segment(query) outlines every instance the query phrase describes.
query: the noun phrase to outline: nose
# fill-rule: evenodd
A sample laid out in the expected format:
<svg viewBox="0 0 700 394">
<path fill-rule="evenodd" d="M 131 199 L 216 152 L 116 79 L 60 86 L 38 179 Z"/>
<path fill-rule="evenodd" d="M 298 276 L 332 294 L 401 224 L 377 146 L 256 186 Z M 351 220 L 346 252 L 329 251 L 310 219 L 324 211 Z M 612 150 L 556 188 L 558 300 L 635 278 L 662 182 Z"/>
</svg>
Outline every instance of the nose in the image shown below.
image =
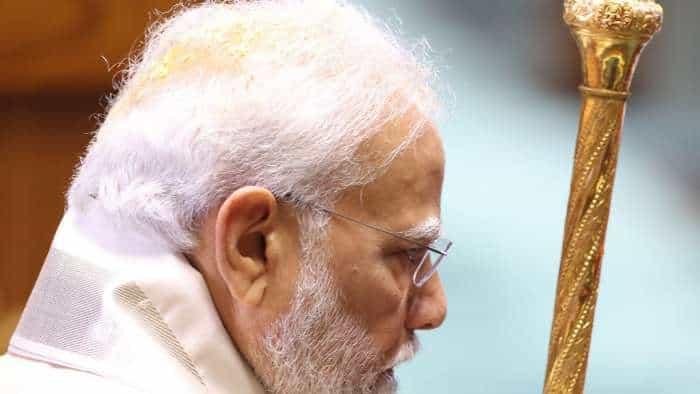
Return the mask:
<svg viewBox="0 0 700 394">
<path fill-rule="evenodd" d="M 447 300 L 438 273 L 435 273 L 432 278 L 420 288 L 414 288 L 414 292 L 409 299 L 408 312 L 406 322 L 406 328 L 410 330 L 425 330 L 438 328 L 443 322 L 446 316 L 447 310 Z"/>
</svg>

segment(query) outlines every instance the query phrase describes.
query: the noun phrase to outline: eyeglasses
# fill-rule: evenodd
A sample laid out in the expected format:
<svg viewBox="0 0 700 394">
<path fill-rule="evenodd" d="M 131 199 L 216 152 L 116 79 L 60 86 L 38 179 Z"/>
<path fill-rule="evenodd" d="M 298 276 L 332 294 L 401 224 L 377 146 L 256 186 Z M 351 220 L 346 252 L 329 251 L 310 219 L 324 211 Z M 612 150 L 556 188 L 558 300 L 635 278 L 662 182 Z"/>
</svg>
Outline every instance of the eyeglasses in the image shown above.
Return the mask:
<svg viewBox="0 0 700 394">
<path fill-rule="evenodd" d="M 372 224 L 365 223 L 338 212 L 325 208 L 317 206 L 320 210 L 343 219 L 375 230 L 392 236 L 420 247 L 410 249 L 406 251 L 409 259 L 416 267 L 412 276 L 412 281 L 415 286 L 421 288 L 437 271 L 438 267 L 447 255 L 449 250 L 454 242 L 444 238 L 440 238 L 426 245 L 399 234 Z"/>
</svg>

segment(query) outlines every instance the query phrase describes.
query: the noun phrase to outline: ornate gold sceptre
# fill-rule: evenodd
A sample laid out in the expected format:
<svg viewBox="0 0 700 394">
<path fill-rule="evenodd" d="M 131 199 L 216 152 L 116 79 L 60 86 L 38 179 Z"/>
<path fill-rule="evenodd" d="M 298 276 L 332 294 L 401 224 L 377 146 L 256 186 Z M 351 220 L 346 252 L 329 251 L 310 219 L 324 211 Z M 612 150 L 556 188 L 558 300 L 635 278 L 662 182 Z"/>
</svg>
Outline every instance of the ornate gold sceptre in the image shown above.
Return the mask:
<svg viewBox="0 0 700 394">
<path fill-rule="evenodd" d="M 663 9 L 653 0 L 564 0 L 564 19 L 571 28 L 582 57 L 583 83 L 580 88 L 583 98 L 579 131 L 575 153 L 573 174 L 570 192 L 548 357 L 544 393 L 582 393 L 587 365 L 609 209 L 627 97 L 639 55 L 650 38 L 661 28 Z"/>
</svg>

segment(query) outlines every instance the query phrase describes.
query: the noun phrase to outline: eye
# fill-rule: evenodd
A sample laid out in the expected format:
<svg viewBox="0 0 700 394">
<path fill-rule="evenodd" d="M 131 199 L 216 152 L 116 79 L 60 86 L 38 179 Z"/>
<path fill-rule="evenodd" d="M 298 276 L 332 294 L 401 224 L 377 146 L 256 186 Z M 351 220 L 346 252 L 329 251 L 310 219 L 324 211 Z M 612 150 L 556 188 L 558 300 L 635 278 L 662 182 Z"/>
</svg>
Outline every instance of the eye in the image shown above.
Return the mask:
<svg viewBox="0 0 700 394">
<path fill-rule="evenodd" d="M 415 264 L 419 264 L 421 259 L 424 255 L 426 251 L 426 248 L 422 247 L 417 247 L 419 248 L 412 248 L 404 250 L 404 252 L 407 256 L 411 263 Z"/>
</svg>

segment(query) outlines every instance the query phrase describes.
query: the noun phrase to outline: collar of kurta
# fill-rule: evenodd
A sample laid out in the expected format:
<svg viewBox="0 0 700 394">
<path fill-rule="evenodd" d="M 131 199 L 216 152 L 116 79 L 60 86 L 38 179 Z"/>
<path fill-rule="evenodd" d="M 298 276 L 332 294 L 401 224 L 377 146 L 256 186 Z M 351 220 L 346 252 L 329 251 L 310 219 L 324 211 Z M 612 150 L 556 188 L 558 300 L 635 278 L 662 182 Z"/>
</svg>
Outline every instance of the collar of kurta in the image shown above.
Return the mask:
<svg viewBox="0 0 700 394">
<path fill-rule="evenodd" d="M 89 211 L 67 210 L 60 224 L 45 262 L 9 347 L 9 353 L 23 357 L 102 376 L 147 392 L 192 393 L 263 393 L 262 387 L 235 347 L 221 322 L 202 277 L 188 262 L 183 255 L 172 250 L 157 236 L 115 224 L 94 208 Z"/>
</svg>

